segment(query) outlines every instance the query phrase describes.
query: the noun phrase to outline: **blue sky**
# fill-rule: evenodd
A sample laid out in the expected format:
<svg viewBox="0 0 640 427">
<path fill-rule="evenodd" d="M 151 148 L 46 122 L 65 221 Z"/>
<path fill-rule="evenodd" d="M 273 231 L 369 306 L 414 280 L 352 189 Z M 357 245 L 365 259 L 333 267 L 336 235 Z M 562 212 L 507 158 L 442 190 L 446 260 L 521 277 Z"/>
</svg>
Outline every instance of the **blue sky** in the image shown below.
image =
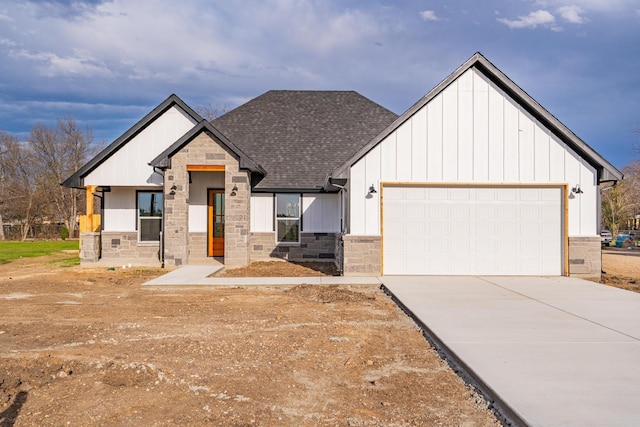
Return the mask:
<svg viewBox="0 0 640 427">
<path fill-rule="evenodd" d="M 200 0 L 28 1 L 0 0 L 0 129 L 24 139 L 35 124 L 55 125 L 56 118 L 70 116 L 93 130 L 95 139 L 109 144 L 173 92 L 194 108 L 205 105 L 234 107 L 271 89 L 355 90 L 399 114 L 403 112 L 478 50 L 582 139 L 620 169 L 640 154 L 632 149 L 640 144 L 640 29 L 640 0 L 520 0 L 380 1 L 262 0 L 222 1 Z"/>
</svg>

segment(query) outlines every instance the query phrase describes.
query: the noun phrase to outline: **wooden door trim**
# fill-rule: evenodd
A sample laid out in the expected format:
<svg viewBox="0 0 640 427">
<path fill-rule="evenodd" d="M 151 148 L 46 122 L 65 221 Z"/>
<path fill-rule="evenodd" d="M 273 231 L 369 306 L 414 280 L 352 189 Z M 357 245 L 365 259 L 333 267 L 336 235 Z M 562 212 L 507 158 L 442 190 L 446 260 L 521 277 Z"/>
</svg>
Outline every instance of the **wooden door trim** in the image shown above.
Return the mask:
<svg viewBox="0 0 640 427">
<path fill-rule="evenodd" d="M 218 238 L 214 237 L 215 231 L 215 194 L 221 194 L 224 196 L 226 190 L 217 188 L 207 188 L 207 240 L 206 238 L 207 245 L 207 257 L 224 256 L 224 232 L 223 230 L 223 237 Z M 215 246 L 214 239 L 219 239 L 222 244 L 222 248 L 217 252 Z M 222 225 L 224 231 L 224 214 L 222 214 L 223 220 Z"/>
</svg>

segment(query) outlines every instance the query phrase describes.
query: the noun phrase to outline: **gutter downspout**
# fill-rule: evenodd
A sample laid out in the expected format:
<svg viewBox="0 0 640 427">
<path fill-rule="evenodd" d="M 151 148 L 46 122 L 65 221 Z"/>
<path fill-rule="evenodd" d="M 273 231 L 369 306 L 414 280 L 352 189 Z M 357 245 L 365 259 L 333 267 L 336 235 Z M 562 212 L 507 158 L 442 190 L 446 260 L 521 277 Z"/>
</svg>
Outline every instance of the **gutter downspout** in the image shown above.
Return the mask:
<svg viewBox="0 0 640 427">
<path fill-rule="evenodd" d="M 344 241 L 343 237 L 346 231 L 346 221 L 344 217 L 344 194 L 347 193 L 347 189 L 343 186 L 336 183 L 332 183 L 332 185 L 340 189 L 340 197 L 341 221 L 340 240 L 339 238 L 340 253 L 338 269 L 338 273 L 340 276 L 344 276 Z"/>
<path fill-rule="evenodd" d="M 161 175 L 163 179 L 163 183 L 162 187 L 163 191 L 163 211 L 161 222 L 160 238 L 159 259 L 161 263 L 161 268 L 165 268 L 164 248 L 165 244 L 165 237 L 164 233 L 165 225 L 166 200 L 164 196 L 165 183 L 164 174 L 164 170 L 153 166 L 153 171 Z"/>
</svg>

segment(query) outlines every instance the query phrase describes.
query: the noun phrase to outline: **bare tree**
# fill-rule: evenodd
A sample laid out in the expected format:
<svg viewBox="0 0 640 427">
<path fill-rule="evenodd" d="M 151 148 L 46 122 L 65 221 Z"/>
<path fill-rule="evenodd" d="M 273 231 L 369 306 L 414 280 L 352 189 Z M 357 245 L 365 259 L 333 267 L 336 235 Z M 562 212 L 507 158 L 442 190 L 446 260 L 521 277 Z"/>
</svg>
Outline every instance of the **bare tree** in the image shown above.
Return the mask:
<svg viewBox="0 0 640 427">
<path fill-rule="evenodd" d="M 633 226 L 629 228 L 637 228 L 637 223 L 636 218 L 640 213 L 640 159 L 636 159 L 622 169 L 625 177 L 625 178 L 620 184 L 625 192 L 625 196 L 629 218 L 632 219 Z"/>
<path fill-rule="evenodd" d="M 37 163 L 42 168 L 39 177 L 39 183 L 42 187 L 47 189 L 53 209 L 53 213 L 58 219 L 63 221 L 70 232 L 75 232 L 77 228 L 76 216 L 81 205 L 82 194 L 79 190 L 62 187 L 60 183 L 86 162 L 90 154 L 93 137 L 92 133 L 89 129 L 84 130 L 80 129 L 76 121 L 69 116 L 58 120 L 56 129 L 48 129 L 43 125 L 38 125 L 33 128 L 30 134 L 29 143 Z"/>
<path fill-rule="evenodd" d="M 628 217 L 628 206 L 627 199 L 624 188 L 619 184 L 605 191 L 602 196 L 602 218 L 604 226 L 609 229 L 614 237 L 617 235 L 619 230 L 626 224 Z"/>
<path fill-rule="evenodd" d="M 5 146 L 5 141 L 10 136 L 3 131 L 0 131 L 0 241 L 5 241 L 4 227 L 3 208 L 3 204 L 6 203 L 7 183 L 7 173 L 5 164 L 4 160 Z"/>
<path fill-rule="evenodd" d="M 22 143 L 16 138 L 3 132 L 1 136 L 2 152 L 2 174 L 3 178 L 1 207 L 5 216 L 20 223 L 22 240 L 26 239 L 33 223 L 47 214 L 48 197 L 45 190 L 39 182 L 39 175 L 40 171 L 36 163 L 34 153 L 26 143 Z"/>
<path fill-rule="evenodd" d="M 195 111 L 208 121 L 212 121 L 230 111 L 230 107 L 227 105 L 218 106 L 214 106 L 210 103 L 203 106 L 196 106 Z"/>
</svg>

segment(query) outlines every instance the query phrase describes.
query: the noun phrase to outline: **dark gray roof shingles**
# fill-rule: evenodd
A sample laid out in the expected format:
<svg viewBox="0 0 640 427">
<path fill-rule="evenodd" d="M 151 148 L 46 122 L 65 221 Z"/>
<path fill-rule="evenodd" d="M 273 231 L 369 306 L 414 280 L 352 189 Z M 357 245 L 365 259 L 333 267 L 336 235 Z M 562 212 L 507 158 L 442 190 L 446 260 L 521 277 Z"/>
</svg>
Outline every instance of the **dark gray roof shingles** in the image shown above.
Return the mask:
<svg viewBox="0 0 640 427">
<path fill-rule="evenodd" d="M 256 185 L 255 189 L 282 189 L 286 190 L 315 189 L 322 187 L 328 174 L 346 161 L 397 118 L 396 114 L 353 91 L 269 91 L 212 121 L 213 126 L 264 168 L 268 174 Z"/>
</svg>

